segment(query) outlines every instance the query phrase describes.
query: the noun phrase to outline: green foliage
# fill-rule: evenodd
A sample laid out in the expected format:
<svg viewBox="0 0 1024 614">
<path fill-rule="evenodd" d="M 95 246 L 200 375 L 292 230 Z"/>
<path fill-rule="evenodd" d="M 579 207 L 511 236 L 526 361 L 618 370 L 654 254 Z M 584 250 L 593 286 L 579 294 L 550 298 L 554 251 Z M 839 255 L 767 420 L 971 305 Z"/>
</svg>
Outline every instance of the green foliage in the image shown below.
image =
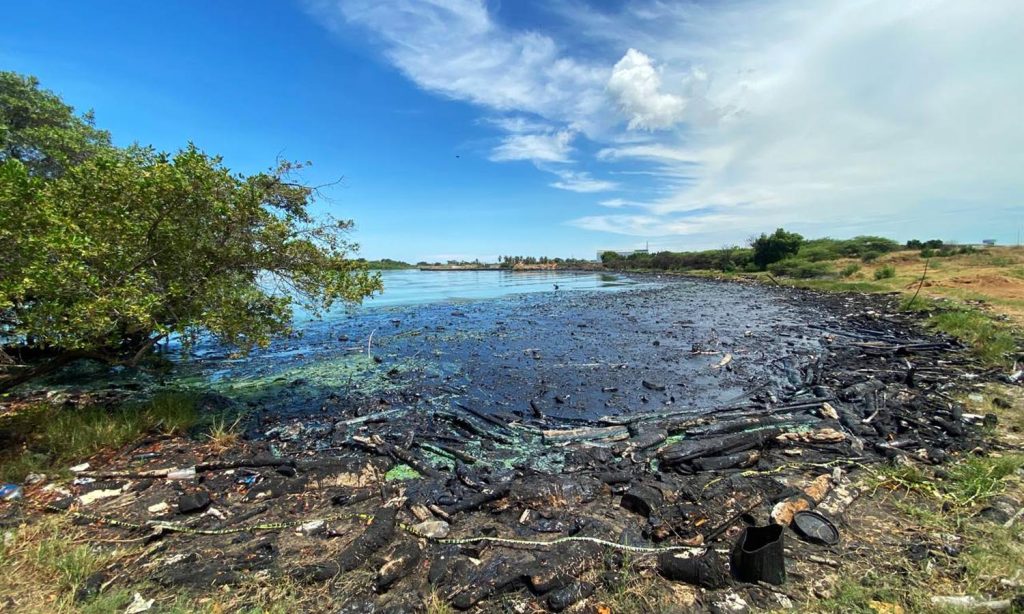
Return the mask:
<svg viewBox="0 0 1024 614">
<path fill-rule="evenodd" d="M 73 352 L 134 365 L 156 341 L 177 334 L 187 343 L 203 330 L 244 350 L 267 345 L 272 337 L 288 333 L 296 305 L 317 316 L 338 301 L 355 302 L 381 288 L 380 279 L 348 256 L 357 247 L 345 239 L 352 222 L 314 219 L 308 210 L 314 191 L 290 179 L 301 166 L 285 163 L 270 171 L 246 177 L 229 171 L 220 161 L 191 145 L 171 156 L 145 148 L 93 147 L 86 156 L 27 154 L 25 145 L 10 146 L 0 167 L 0 245 L 0 344 L 17 346 L 52 355 Z M 79 138 L 83 125 L 55 122 L 46 134 L 57 131 L 61 143 L 99 142 L 99 137 Z M 24 94 L 21 104 L 30 108 L 51 100 L 34 89 L 11 91 L 6 89 L 7 98 Z M 58 175 L 35 170 L 54 161 L 67 164 Z M 6 127 L 6 135 L 27 133 Z M 38 144 L 33 151 L 51 151 Z"/>
<path fill-rule="evenodd" d="M 751 263 L 752 250 L 738 247 L 727 247 L 720 249 L 695 252 L 675 252 L 663 251 L 652 254 L 644 253 L 636 253 L 624 258 L 613 252 L 605 252 L 602 256 L 602 260 L 606 266 L 639 269 L 652 269 L 668 271 L 714 270 L 727 272 L 742 269 Z"/>
<path fill-rule="evenodd" d="M 803 241 L 803 237 L 796 233 L 790 233 L 779 227 L 772 235 L 762 234 L 752 241 L 753 254 L 752 259 L 754 263 L 763 270 L 767 265 L 797 254 Z"/>
<path fill-rule="evenodd" d="M 882 254 L 892 252 L 900 248 L 899 244 L 887 238 L 872 236 L 858 236 L 851 239 L 841 240 L 828 238 L 805 241 L 801 246 L 798 255 L 802 258 L 813 261 L 833 260 L 841 258 L 860 258 L 866 262 L 870 262 Z"/>
<path fill-rule="evenodd" d="M 110 148 L 109 133 L 95 128 L 91 112 L 79 116 L 54 93 L 39 88 L 38 80 L 11 72 L 0 72 L 0 161 L 15 160 L 21 161 L 32 176 L 53 177 L 69 167 L 80 163 L 98 151 Z"/>
<path fill-rule="evenodd" d="M 839 274 L 841 277 L 846 278 L 853 276 L 861 270 L 861 265 L 856 263 L 850 263 L 841 270 Z"/>
<path fill-rule="evenodd" d="M 833 272 L 832 266 L 825 262 L 813 262 L 797 258 L 788 258 L 773 263 L 768 266 L 769 271 L 775 275 L 790 277 L 801 279 L 807 279 L 824 276 Z"/>
<path fill-rule="evenodd" d="M 887 264 L 880 267 L 874 271 L 874 280 L 880 280 L 894 278 L 896 274 L 896 268 L 892 265 Z"/>
<path fill-rule="evenodd" d="M 378 260 L 370 261 L 361 258 L 356 261 L 360 263 L 367 269 L 370 270 L 399 270 L 415 268 L 415 265 L 401 261 L 386 258 Z"/>
</svg>

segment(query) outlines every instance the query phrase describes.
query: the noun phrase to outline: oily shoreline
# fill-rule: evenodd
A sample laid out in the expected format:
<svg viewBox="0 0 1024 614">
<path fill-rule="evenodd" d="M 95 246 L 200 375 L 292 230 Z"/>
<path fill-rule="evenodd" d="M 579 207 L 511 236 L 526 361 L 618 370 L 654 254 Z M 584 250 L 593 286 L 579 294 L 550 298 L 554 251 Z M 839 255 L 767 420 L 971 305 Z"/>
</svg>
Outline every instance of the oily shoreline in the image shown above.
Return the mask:
<svg viewBox="0 0 1024 614">
<path fill-rule="evenodd" d="M 145 528 L 89 527 L 97 535 L 144 536 L 160 520 L 156 549 L 130 567 L 166 590 L 207 591 L 260 575 L 309 583 L 354 611 L 414 611 L 428 592 L 459 607 L 491 611 L 506 599 L 557 610 L 615 583 L 632 551 L 582 540 L 551 547 L 480 542 L 442 543 L 439 534 L 471 539 L 492 536 L 532 542 L 579 536 L 640 548 L 681 546 L 726 554 L 742 525 L 767 523 L 775 507 L 811 484 L 827 485 L 824 504 L 840 525 L 851 473 L 891 459 L 909 463 L 934 463 L 984 444 L 976 426 L 984 418 L 966 414 L 953 399 L 962 378 L 986 376 L 957 342 L 921 331 L 913 314 L 898 313 L 891 297 L 818 293 L 695 280 L 601 296 L 563 295 L 555 305 L 535 297 L 516 297 L 498 306 L 480 303 L 422 310 L 422 320 L 400 320 L 367 359 L 390 373 L 416 344 L 439 347 L 451 329 L 459 332 L 444 349 L 463 359 L 461 370 L 399 369 L 394 387 L 352 400 L 290 380 L 268 398 L 279 405 L 255 413 L 252 439 L 219 452 L 192 440 L 158 438 L 96 460 L 69 485 L 36 484 L 26 490 L 29 502 L 135 522 Z M 717 558 L 694 598 L 700 610 L 737 598 L 754 607 L 778 607 L 776 591 L 730 579 Z M 789 532 L 791 576 L 814 558 L 842 556 L 842 547 L 806 545 Z M 671 562 L 644 552 L 639 556 L 671 578 Z M 201 402 L 210 405 L 236 403 L 222 396 L 208 395 Z M 739 388 L 708 402 L 707 389 Z M 589 366 L 560 372 L 549 365 L 575 362 Z M 170 468 L 197 468 L 178 479 L 169 479 Z M 384 321 L 343 332 L 327 328 L 333 340 Z M 610 336 L 622 342 L 609 350 Z"/>
</svg>

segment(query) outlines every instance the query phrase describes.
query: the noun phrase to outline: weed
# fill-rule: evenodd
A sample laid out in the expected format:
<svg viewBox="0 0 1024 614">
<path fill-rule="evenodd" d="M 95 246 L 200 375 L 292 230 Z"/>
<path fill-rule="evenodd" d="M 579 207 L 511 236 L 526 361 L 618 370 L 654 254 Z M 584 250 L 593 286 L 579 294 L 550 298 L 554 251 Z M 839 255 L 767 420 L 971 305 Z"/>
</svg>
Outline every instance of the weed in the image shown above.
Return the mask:
<svg viewBox="0 0 1024 614">
<path fill-rule="evenodd" d="M 0 576 L 5 580 L 0 586 L 0 603 L 7 597 L 17 596 L 18 602 L 27 611 L 64 611 L 99 612 L 120 610 L 128 600 L 127 593 L 119 591 L 97 596 L 83 603 L 76 603 L 76 594 L 90 577 L 128 554 L 127 550 L 117 549 L 106 550 L 84 542 L 84 533 L 72 526 L 65 518 L 47 517 L 33 524 L 20 527 L 12 536 L 11 543 L 0 550 Z"/>
<path fill-rule="evenodd" d="M 887 264 L 879 268 L 874 271 L 874 280 L 880 280 L 894 278 L 896 274 L 896 270 L 893 265 Z"/>
<path fill-rule="evenodd" d="M 846 266 L 840 271 L 839 275 L 844 278 L 848 278 L 857 273 L 861 270 L 861 265 L 857 263 L 851 263 Z"/>
<path fill-rule="evenodd" d="M 0 450 L 0 478 L 9 481 L 21 481 L 28 473 L 61 471 L 67 464 L 81 461 L 101 451 L 121 447 L 137 439 L 146 432 L 155 431 L 167 434 L 179 434 L 191 428 L 197 420 L 194 400 L 188 395 L 162 394 L 145 404 L 128 404 L 114 409 L 98 406 L 72 408 L 41 404 L 26 408 L 0 419 Z"/>
<path fill-rule="evenodd" d="M 238 443 L 241 434 L 239 429 L 243 416 L 238 416 L 232 421 L 230 416 L 226 414 L 222 414 L 212 418 L 206 437 L 214 448 L 220 450 L 225 450 Z"/>
<path fill-rule="evenodd" d="M 430 591 L 424 600 L 424 607 L 426 614 L 454 614 L 453 608 L 435 591 Z"/>
</svg>

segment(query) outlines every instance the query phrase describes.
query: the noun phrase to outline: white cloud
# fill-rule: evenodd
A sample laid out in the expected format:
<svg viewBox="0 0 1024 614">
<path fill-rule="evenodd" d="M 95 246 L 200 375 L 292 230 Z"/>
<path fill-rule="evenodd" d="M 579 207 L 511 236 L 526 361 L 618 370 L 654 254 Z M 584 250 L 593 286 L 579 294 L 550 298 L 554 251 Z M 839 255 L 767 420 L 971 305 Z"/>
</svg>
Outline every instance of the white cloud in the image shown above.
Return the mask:
<svg viewBox="0 0 1024 614">
<path fill-rule="evenodd" d="M 631 206 L 643 206 L 645 203 L 619 198 L 613 198 L 598 202 L 599 205 L 610 208 L 619 208 Z"/>
<path fill-rule="evenodd" d="M 502 144 L 493 150 L 490 157 L 491 161 L 506 161 L 527 160 L 537 162 L 568 162 L 572 149 L 571 145 L 574 135 L 571 131 L 566 130 L 556 132 L 537 134 L 510 134 L 504 138 Z"/>
<path fill-rule="evenodd" d="M 549 185 L 559 189 L 582 193 L 592 193 L 609 191 L 617 188 L 619 185 L 615 182 L 593 178 L 588 172 L 579 171 L 561 170 L 556 169 L 551 171 L 559 177 L 559 180 Z"/>
<path fill-rule="evenodd" d="M 618 63 L 614 66 L 607 85 L 609 91 L 615 99 L 622 113 L 629 119 L 628 123 L 629 129 L 655 130 L 669 128 L 683 119 L 683 114 L 686 108 L 686 101 L 679 96 L 662 92 L 661 76 L 654 66 L 650 57 L 634 49 L 630 48 Z"/>
<path fill-rule="evenodd" d="M 368 29 L 384 44 L 384 52 L 390 61 L 412 80 L 423 88 L 455 99 L 469 101 L 497 111 L 527 112 L 564 123 L 587 123 L 604 103 L 602 89 L 609 70 L 599 64 L 579 61 L 565 55 L 553 39 L 541 33 L 504 28 L 495 22 L 483 0 L 308 0 L 313 13 L 337 29 L 350 23 Z"/>
<path fill-rule="evenodd" d="M 1023 97 L 1024 1 L 915 0 L 907 3 L 888 0 L 727 0 L 711 3 L 634 0 L 608 13 L 577 0 L 554 0 L 546 6 L 564 21 L 544 31 L 517 30 L 498 23 L 482 0 L 312 0 L 319 16 L 370 30 L 390 61 L 423 89 L 478 105 L 501 118 L 494 124 L 505 134 L 492 159 L 521 160 L 562 165 L 587 154 L 595 141 L 603 173 L 623 178 L 620 186 L 582 173 L 557 177 L 554 188 L 626 191 L 641 181 L 647 203 L 641 216 L 587 215 L 569 223 L 590 230 L 647 236 L 687 235 L 687 247 L 714 247 L 781 224 L 811 235 L 869 233 L 977 240 L 983 233 L 1007 241 L 1016 232 L 1024 189 L 1024 122 L 1019 118 Z M 578 135 L 574 144 L 557 140 L 566 131 Z"/>
</svg>

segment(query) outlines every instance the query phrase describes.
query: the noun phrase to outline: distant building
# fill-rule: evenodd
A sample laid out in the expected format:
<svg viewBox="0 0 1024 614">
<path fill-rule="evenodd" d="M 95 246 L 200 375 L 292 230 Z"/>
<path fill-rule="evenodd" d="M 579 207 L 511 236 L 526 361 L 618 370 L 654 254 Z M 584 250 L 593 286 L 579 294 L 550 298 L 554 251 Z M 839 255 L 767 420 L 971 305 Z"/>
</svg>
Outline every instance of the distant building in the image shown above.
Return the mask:
<svg viewBox="0 0 1024 614">
<path fill-rule="evenodd" d="M 995 246 L 996 244 L 996 240 L 994 239 L 986 239 L 982 241 L 982 244 L 987 247 Z"/>
<path fill-rule="evenodd" d="M 646 249 L 628 250 L 623 251 L 611 249 L 601 250 L 598 251 L 596 261 L 602 261 L 602 255 L 609 252 L 612 252 L 623 258 L 638 254 L 648 254 L 650 250 Z"/>
</svg>

